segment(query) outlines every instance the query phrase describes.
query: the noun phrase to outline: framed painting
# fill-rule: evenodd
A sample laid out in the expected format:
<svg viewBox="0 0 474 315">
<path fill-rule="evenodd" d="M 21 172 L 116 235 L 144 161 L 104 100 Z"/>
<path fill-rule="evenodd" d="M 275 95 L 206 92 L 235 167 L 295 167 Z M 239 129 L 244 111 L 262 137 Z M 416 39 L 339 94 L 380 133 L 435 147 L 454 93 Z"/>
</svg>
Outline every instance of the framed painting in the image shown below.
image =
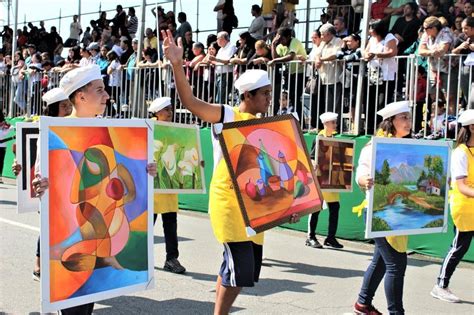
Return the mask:
<svg viewBox="0 0 474 315">
<path fill-rule="evenodd" d="M 16 123 L 16 156 L 17 162 L 21 165 L 22 169 L 20 173 L 17 177 L 17 213 L 21 213 L 34 212 L 39 210 L 39 199 L 35 198 L 35 194 L 32 188 L 31 182 L 34 178 L 34 168 L 37 155 L 37 143 L 39 136 L 39 127 L 37 123 L 27 122 L 29 123 Z"/>
<path fill-rule="evenodd" d="M 247 230 L 249 236 L 288 222 L 292 214 L 297 213 L 303 215 L 321 210 L 322 202 L 322 196 L 301 131 L 299 124 L 292 114 L 273 117 L 235 122 L 215 125 L 215 133 L 219 135 L 219 140 L 226 163 L 230 174 Z"/>
<path fill-rule="evenodd" d="M 154 133 L 153 137 L 154 145 L 154 150 L 153 154 L 154 158 L 157 163 L 157 176 L 154 180 L 154 191 L 161 193 L 188 193 L 202 194 L 206 193 L 204 170 L 201 148 L 199 125 L 188 125 L 166 122 L 154 121 Z"/>
<path fill-rule="evenodd" d="M 450 154 L 451 150 L 449 142 L 426 140 L 383 138 L 374 137 L 372 141 L 373 146 L 371 175 L 374 180 L 374 187 L 369 192 L 366 232 L 367 238 L 401 235 L 411 235 L 446 232 L 447 228 Z"/>
<path fill-rule="evenodd" d="M 49 179 L 49 188 L 41 198 L 41 298 L 42 312 L 50 312 L 152 288 L 154 284 L 153 245 L 153 178 L 147 174 L 147 164 L 153 160 L 152 153 L 153 143 L 151 122 L 146 120 L 73 119 L 40 117 L 40 138 L 41 148 L 40 164 L 41 174 Z"/>
<path fill-rule="evenodd" d="M 317 167 L 316 171 L 319 184 L 322 191 L 335 192 L 352 192 L 352 185 L 354 173 L 354 166 L 353 162 L 354 158 L 354 148 L 355 142 L 352 140 L 336 138 L 331 138 L 318 135 L 316 139 L 316 153 L 315 160 Z"/>
</svg>

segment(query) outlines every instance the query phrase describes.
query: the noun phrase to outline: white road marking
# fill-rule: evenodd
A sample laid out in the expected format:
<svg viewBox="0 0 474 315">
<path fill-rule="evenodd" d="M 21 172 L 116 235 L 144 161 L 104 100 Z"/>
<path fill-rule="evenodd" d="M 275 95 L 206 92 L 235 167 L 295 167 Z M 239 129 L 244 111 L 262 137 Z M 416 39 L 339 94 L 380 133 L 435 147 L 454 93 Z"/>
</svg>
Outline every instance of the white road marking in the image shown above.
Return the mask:
<svg viewBox="0 0 474 315">
<path fill-rule="evenodd" d="M 2 218 L 0 218 L 0 222 L 6 223 L 11 225 L 27 229 L 38 232 L 40 232 L 40 228 L 33 226 L 25 224 L 10 220 Z"/>
</svg>

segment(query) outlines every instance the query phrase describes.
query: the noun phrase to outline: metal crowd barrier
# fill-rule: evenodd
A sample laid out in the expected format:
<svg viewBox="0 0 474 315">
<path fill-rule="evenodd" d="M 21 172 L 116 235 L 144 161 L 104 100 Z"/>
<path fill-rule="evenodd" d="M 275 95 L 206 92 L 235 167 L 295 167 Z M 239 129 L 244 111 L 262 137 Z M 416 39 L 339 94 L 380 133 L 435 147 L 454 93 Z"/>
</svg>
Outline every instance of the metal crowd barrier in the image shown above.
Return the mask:
<svg viewBox="0 0 474 315">
<path fill-rule="evenodd" d="M 371 135 L 375 133 L 380 119 L 375 113 L 390 102 L 404 100 L 410 100 L 413 106 L 413 130 L 419 137 L 430 138 L 455 138 L 458 130 L 456 120 L 463 108 L 474 108 L 468 101 L 472 93 L 473 79 L 473 67 L 464 65 L 465 55 L 447 55 L 437 60 L 425 63 L 423 58 L 412 55 L 395 57 L 397 70 L 393 80 L 384 80 L 377 67 L 373 67 L 364 61 L 356 62 L 346 62 L 342 60 L 328 61 L 316 69 L 313 62 L 292 61 L 287 63 L 277 63 L 270 66 L 258 65 L 268 70 L 273 89 L 268 116 L 291 112 L 297 112 L 303 130 L 322 129 L 318 116 L 327 111 L 334 111 L 339 114 L 338 131 L 344 134 L 362 134 Z M 149 105 L 155 98 L 165 96 L 171 97 L 174 107 L 174 122 L 190 124 L 198 124 L 203 127 L 209 126 L 186 109 L 177 96 L 171 68 L 166 64 L 159 67 L 139 67 L 120 70 L 118 82 L 113 86 L 111 80 L 103 79 L 111 98 L 104 116 L 118 118 L 147 118 Z M 186 74 L 195 96 L 208 102 L 226 104 L 236 106 L 240 101 L 238 93 L 234 88 L 234 82 L 248 66 L 201 65 L 194 68 L 183 65 Z M 48 81 L 34 81 L 29 78 L 11 80 L 10 76 L 0 73 L 0 107 L 5 113 L 9 113 L 9 102 L 13 99 L 14 104 L 11 116 L 41 114 L 44 105 L 40 98 L 42 92 L 58 86 L 61 74 L 56 72 L 47 73 Z M 359 67 L 367 67 L 363 77 L 359 78 Z M 358 88 L 362 97 L 357 99 Z M 355 114 L 359 108 L 360 116 Z M 13 94 L 9 93 L 12 85 Z"/>
</svg>

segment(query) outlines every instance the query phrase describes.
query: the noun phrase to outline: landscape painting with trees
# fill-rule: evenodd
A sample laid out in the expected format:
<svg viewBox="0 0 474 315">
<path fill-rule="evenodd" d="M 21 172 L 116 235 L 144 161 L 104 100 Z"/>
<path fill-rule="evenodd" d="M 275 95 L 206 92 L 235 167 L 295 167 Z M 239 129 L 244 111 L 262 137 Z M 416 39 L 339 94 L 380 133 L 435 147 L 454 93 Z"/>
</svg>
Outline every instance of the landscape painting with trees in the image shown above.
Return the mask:
<svg viewBox="0 0 474 315">
<path fill-rule="evenodd" d="M 445 231 L 447 216 L 448 176 L 450 149 L 447 142 L 404 139 L 375 138 L 373 142 L 373 165 L 372 175 L 374 179 L 374 187 L 370 191 L 370 199 L 367 220 L 366 237 L 379 237 L 383 236 L 433 233 Z"/>
</svg>

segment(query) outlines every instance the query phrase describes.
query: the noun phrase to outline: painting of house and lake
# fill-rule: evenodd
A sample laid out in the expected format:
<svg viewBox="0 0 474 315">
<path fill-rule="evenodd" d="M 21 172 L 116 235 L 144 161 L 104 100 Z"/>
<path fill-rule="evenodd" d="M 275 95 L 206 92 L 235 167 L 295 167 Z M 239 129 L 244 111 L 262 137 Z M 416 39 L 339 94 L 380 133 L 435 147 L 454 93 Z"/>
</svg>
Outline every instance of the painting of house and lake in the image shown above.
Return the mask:
<svg viewBox="0 0 474 315">
<path fill-rule="evenodd" d="M 366 236 L 368 238 L 398 235 L 409 235 L 445 232 L 447 225 L 448 193 L 448 174 L 450 158 L 450 143 L 442 141 L 384 138 L 373 138 L 372 175 L 374 179 L 374 187 L 369 192 L 369 203 L 367 215 Z"/>
</svg>

